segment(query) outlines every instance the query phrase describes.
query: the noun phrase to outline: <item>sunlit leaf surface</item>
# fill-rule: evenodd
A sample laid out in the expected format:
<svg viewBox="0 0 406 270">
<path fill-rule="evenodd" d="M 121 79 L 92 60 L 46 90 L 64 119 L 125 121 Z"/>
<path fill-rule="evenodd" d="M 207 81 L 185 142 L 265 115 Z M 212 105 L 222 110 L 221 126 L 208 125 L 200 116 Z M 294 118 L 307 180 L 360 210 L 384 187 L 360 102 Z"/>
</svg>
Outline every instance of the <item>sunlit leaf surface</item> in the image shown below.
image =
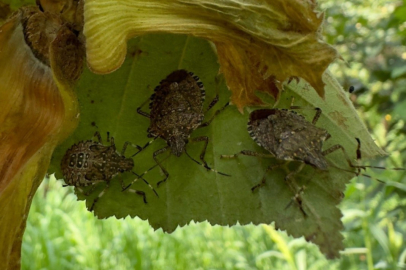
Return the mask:
<svg viewBox="0 0 406 270">
<path fill-rule="evenodd" d="M 144 191 L 147 195 L 148 204 L 144 204 L 142 197 L 130 192 L 121 192 L 120 182 L 130 183 L 135 177 L 130 173 L 121 174 L 112 180 L 110 188 L 96 204 L 94 211 L 99 218 L 137 216 L 148 220 L 152 227 L 170 232 L 191 222 L 208 220 L 212 224 L 226 225 L 272 223 L 296 237 L 305 236 L 307 240 L 316 243 L 328 258 L 338 257 L 338 250 L 343 248 L 341 230 L 341 212 L 336 206 L 341 200 L 345 185 L 353 175 L 333 168 L 323 172 L 307 165 L 295 178 L 296 188 L 307 187 L 301 195 L 306 218 L 294 202 L 287 208 L 295 194 L 283 180 L 288 170 L 279 169 L 268 173 L 266 185 L 257 192 L 252 193 L 251 188 L 260 181 L 268 165 L 275 163 L 274 159 L 261 159 L 254 157 L 241 156 L 236 159 L 222 160 L 219 155 L 236 153 L 242 150 L 264 151 L 250 138 L 246 129 L 248 114 L 240 114 L 235 106 L 229 106 L 207 127 L 196 130 L 191 137 L 203 135 L 209 136 L 210 140 L 206 154 L 207 165 L 232 176 L 227 177 L 206 170 L 192 161 L 184 154 L 178 158 L 168 152 L 157 157 L 162 160 L 169 156 L 163 163 L 170 175 L 168 180 L 158 188 L 155 184 L 165 177 L 157 167 L 144 176 L 158 192 L 159 199 L 143 181 L 137 181 L 131 188 Z M 149 120 L 135 111 L 153 92 L 154 87 L 172 71 L 182 68 L 193 72 L 201 78 L 206 90 L 206 107 L 219 89 L 220 101 L 207 115 L 206 120 L 227 102 L 231 94 L 223 83 L 215 83 L 219 68 L 215 55 L 207 41 L 184 36 L 166 35 L 141 36 L 130 42 L 126 60 L 120 69 L 109 75 L 95 75 L 86 70 L 77 89 L 81 108 L 80 123 L 76 131 L 54 154 L 49 172 L 55 172 L 60 179 L 60 161 L 66 150 L 78 141 L 91 139 L 95 132 L 99 130 L 106 144 L 106 131 L 113 135 L 119 152 L 126 140 L 139 145 L 144 145 L 151 139 L 146 137 Z M 375 146 L 340 87 L 328 72 L 323 78 L 327 85 L 325 102 L 303 81 L 286 85 L 277 108 L 288 108 L 294 95 L 296 105 L 305 106 L 312 109 L 299 111 L 311 121 L 314 115 L 314 106 L 320 107 L 324 112 L 316 126 L 326 128 L 333 136 L 326 143 L 326 147 L 339 143 L 345 147 L 351 156 L 355 159 L 356 137 L 361 138 L 364 158 L 382 153 Z M 141 173 L 155 165 L 151 154 L 167 144 L 160 138 L 134 158 L 134 172 Z M 348 169 L 348 165 L 340 152 L 328 156 L 329 163 Z M 79 193 L 79 199 L 86 199 L 88 209 L 105 185 L 101 184 L 87 197 Z M 203 143 L 189 143 L 187 150 L 198 161 Z M 137 150 L 129 146 L 125 155 L 130 156 Z M 290 164 L 292 169 L 299 164 Z"/>
</svg>

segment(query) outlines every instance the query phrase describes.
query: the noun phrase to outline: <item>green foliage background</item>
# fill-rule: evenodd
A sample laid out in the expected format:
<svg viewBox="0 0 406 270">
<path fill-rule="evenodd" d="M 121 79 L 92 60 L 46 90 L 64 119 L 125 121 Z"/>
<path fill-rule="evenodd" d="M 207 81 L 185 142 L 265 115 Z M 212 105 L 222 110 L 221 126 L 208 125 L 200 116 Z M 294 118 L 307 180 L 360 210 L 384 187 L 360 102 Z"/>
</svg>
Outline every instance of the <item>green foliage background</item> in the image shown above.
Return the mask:
<svg viewBox="0 0 406 270">
<path fill-rule="evenodd" d="M 324 268 L 369 269 L 377 268 L 394 269 L 405 266 L 406 253 L 403 240 L 406 236 L 405 207 L 405 181 L 403 173 L 386 171 L 377 177 L 392 180 L 392 185 L 381 185 L 369 179 L 357 178 L 347 187 L 346 198 L 340 207 L 344 211 L 345 239 L 345 250 L 340 261 L 327 262 L 314 246 L 306 245 L 304 240 L 290 240 L 284 235 L 280 236 L 273 234 L 272 228 L 251 226 L 227 228 L 212 227 L 204 223 L 179 229 L 173 234 L 153 233 L 146 222 L 135 220 L 118 221 L 113 219 L 98 221 L 87 213 L 82 203 L 73 203 L 75 197 L 52 180 L 43 184 L 41 191 L 37 193 L 29 219 L 23 245 L 23 269 L 30 269 L 62 267 L 68 269 L 79 265 L 91 268 L 109 269 L 113 267 L 150 269 L 168 269 L 167 261 L 178 262 L 179 268 L 174 265 L 172 269 L 192 268 L 197 269 L 281 269 L 287 266 L 299 269 L 320 269 Z M 342 84 L 347 88 L 353 84 L 357 90 L 352 97 L 355 104 L 359 106 L 361 116 L 368 124 L 377 141 L 390 155 L 386 166 L 403 166 L 405 143 L 404 112 L 404 74 L 402 70 L 405 58 L 404 51 L 405 34 L 402 28 L 405 20 L 403 2 L 380 1 L 356 1 L 341 3 L 323 0 L 324 7 L 328 8 L 325 30 L 330 43 L 335 44 L 349 65 L 339 62 L 332 66 L 333 73 L 341 76 Z M 119 149 L 126 138 L 119 138 L 120 134 L 113 131 Z M 205 88 L 214 88 L 213 80 L 204 80 Z M 183 165 L 198 166 L 185 158 Z M 99 119 L 89 119 L 88 124 L 93 122 L 97 125 Z M 98 126 L 99 130 L 109 130 L 109 127 Z M 33 257 L 42 259 L 33 264 Z M 151 91 L 157 82 L 151 82 Z M 381 159 L 375 165 L 385 164 Z M 90 131 L 86 139 L 92 136 L 93 131 Z M 220 170 L 227 172 L 227 165 Z M 159 74 L 161 79 L 168 74 Z M 155 199 L 151 193 L 148 198 Z M 123 125 L 130 129 L 132 125 Z M 197 70 L 192 70 L 201 77 Z M 93 243 L 99 243 L 99 248 Z"/>
</svg>

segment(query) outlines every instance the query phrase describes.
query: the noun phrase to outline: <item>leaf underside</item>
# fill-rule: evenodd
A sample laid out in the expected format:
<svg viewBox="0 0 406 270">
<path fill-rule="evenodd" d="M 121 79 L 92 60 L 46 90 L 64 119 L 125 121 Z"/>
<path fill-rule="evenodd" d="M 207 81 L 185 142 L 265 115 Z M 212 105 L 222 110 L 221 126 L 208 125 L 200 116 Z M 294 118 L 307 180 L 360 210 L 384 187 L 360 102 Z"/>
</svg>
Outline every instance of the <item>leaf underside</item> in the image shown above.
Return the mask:
<svg viewBox="0 0 406 270">
<path fill-rule="evenodd" d="M 111 181 L 110 187 L 95 205 L 94 212 L 98 218 L 136 216 L 148 221 L 153 228 L 171 232 L 193 220 L 197 222 L 208 220 L 211 224 L 223 225 L 273 223 L 295 237 L 305 236 L 307 240 L 316 243 L 328 258 L 339 257 L 338 251 L 343 248 L 341 213 L 337 206 L 341 200 L 345 185 L 355 174 L 332 168 L 324 172 L 307 165 L 289 184 L 284 179 L 288 171 L 301 164 L 296 162 L 285 168 L 279 168 L 266 174 L 266 185 L 253 193 L 250 189 L 261 180 L 268 166 L 277 163 L 275 159 L 240 156 L 234 159 L 222 160 L 219 156 L 234 154 L 244 150 L 267 153 L 250 138 L 246 129 L 248 114 L 240 114 L 234 106 L 228 106 L 209 126 L 196 130 L 191 137 L 208 136 L 210 140 L 206 153 L 206 162 L 214 169 L 231 175 L 231 177 L 223 176 L 207 170 L 190 160 L 185 154 L 180 157 L 173 156 L 168 152 L 158 156 L 169 173 L 169 179 L 158 188 L 155 184 L 165 177 L 158 167 L 144 176 L 159 194 L 159 199 L 145 183 L 138 181 L 130 188 L 146 192 L 148 204 L 144 203 L 141 196 L 127 191 L 121 193 L 121 182 L 130 183 L 135 177 L 130 173 L 120 174 Z M 129 42 L 127 58 L 120 70 L 108 75 L 95 75 L 86 69 L 77 88 L 81 111 L 79 128 L 54 153 L 49 173 L 56 172 L 57 178 L 61 178 L 60 162 L 66 150 L 74 143 L 92 138 L 94 132 L 99 131 L 105 141 L 107 131 L 114 137 L 119 152 L 125 141 L 144 146 L 151 139 L 146 137 L 149 119 L 137 114 L 136 110 L 153 92 L 154 87 L 172 71 L 182 68 L 193 72 L 201 78 L 206 90 L 205 108 L 214 97 L 218 88 L 221 100 L 208 112 L 205 119 L 209 119 L 217 109 L 221 108 L 230 99 L 230 93 L 224 83 L 214 82 L 219 69 L 215 54 L 206 40 L 176 35 L 153 35 L 140 37 Z M 293 95 L 296 104 L 310 108 L 321 107 L 323 113 L 317 125 L 328 130 L 333 137 L 325 143 L 325 149 L 334 144 L 343 144 L 351 157 L 355 159 L 356 135 L 363 143 L 363 156 L 368 157 L 380 154 L 346 98 L 330 75 L 326 74 L 324 78 L 327 85 L 324 102 L 304 80 L 286 85 L 277 107 L 288 108 Z M 134 158 L 134 171 L 139 174 L 154 166 L 153 152 L 167 145 L 162 139 L 158 139 Z M 342 153 L 336 152 L 328 156 L 329 164 L 349 169 Z M 105 187 L 101 183 L 87 198 L 77 190 L 79 199 L 86 199 L 87 208 Z M 204 143 L 188 143 L 187 150 L 197 161 Z M 306 189 L 300 194 L 306 217 L 292 198 L 303 185 Z M 299 110 L 311 121 L 315 110 Z M 130 156 L 136 152 L 136 148 L 129 146 L 125 156 Z M 143 108 L 148 112 L 148 105 Z"/>
</svg>

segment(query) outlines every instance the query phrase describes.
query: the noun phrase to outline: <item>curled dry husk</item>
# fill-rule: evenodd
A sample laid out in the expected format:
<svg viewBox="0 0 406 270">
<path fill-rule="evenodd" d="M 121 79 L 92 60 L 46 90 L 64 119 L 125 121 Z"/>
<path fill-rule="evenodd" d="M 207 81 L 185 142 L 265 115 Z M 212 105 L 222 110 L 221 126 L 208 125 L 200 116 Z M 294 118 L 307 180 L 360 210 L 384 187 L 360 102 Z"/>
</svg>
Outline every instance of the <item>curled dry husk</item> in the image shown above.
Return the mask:
<svg viewBox="0 0 406 270">
<path fill-rule="evenodd" d="M 337 52 L 322 40 L 320 31 L 324 15 L 315 11 L 316 5 L 314 0 L 188 0 L 87 0 L 84 9 L 87 60 L 90 67 L 95 73 L 109 73 L 121 66 L 126 54 L 126 40 L 132 37 L 150 33 L 166 32 L 192 35 L 210 40 L 216 47 L 221 70 L 233 95 L 231 101 L 241 109 L 247 105 L 261 104 L 261 100 L 255 95 L 255 91 L 262 91 L 278 98 L 283 81 L 292 77 L 301 77 L 311 84 L 320 96 L 324 96 L 324 84 L 321 76 L 332 61 L 337 58 Z"/>
<path fill-rule="evenodd" d="M 55 14 L 40 11 L 37 7 L 28 7 L 19 10 L 0 27 L 0 166 L 0 269 L 12 269 L 19 268 L 20 258 L 21 242 L 26 220 L 33 195 L 44 177 L 54 148 L 59 142 L 65 138 L 73 131 L 77 124 L 78 109 L 76 97 L 71 87 L 81 74 L 84 54 L 81 43 L 65 21 Z"/>
</svg>

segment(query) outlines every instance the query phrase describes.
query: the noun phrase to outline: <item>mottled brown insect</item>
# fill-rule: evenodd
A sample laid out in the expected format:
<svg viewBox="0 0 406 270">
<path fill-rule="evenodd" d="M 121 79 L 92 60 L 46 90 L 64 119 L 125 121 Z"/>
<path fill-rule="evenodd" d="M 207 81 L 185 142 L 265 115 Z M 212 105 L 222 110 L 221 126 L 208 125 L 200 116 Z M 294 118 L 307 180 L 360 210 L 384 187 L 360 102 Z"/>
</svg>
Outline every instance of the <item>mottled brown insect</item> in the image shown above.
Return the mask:
<svg viewBox="0 0 406 270">
<path fill-rule="evenodd" d="M 295 160 L 300 161 L 322 170 L 328 170 L 328 165 L 325 156 L 328 153 L 342 147 L 337 144 L 328 150 L 322 151 L 324 141 L 331 136 L 325 129 L 314 126 L 322 111 L 318 109 L 312 123 L 308 122 L 303 116 L 296 113 L 297 112 L 281 109 L 264 109 L 254 111 L 250 115 L 250 119 L 248 125 L 248 132 L 257 144 L 261 146 L 271 153 L 276 158 L 282 160 Z"/>
<path fill-rule="evenodd" d="M 294 111 L 283 109 L 263 109 L 253 111 L 250 115 L 248 125 L 248 131 L 250 135 L 256 143 L 266 149 L 271 154 L 266 154 L 245 150 L 233 155 L 222 155 L 221 158 L 233 158 L 239 155 L 243 155 L 265 157 L 272 157 L 286 161 L 298 161 L 304 163 L 296 170 L 289 173 L 286 177 L 286 181 L 303 168 L 304 164 L 310 165 L 320 170 L 328 170 L 329 166 L 325 156 L 339 149 L 342 150 L 350 167 L 358 168 L 356 174 L 359 174 L 360 169 L 365 167 L 353 165 L 344 148 L 338 144 L 332 146 L 326 150 L 322 150 L 324 142 L 332 136 L 324 129 L 320 128 L 315 125 L 321 114 L 321 110 L 315 107 L 316 113 L 311 123 L 306 120 L 303 116 L 298 114 Z M 269 165 L 260 183 L 251 188 L 254 191 L 264 185 L 266 181 L 265 175 L 269 171 L 284 164 Z M 303 189 L 303 186 L 299 191 L 295 191 L 295 200 L 299 203 L 301 211 L 306 215 L 301 206 L 301 202 L 299 194 Z M 357 155 L 360 159 L 360 143 L 358 139 L 359 145 L 357 151 Z M 291 108 L 301 108 L 292 105 Z"/>
<path fill-rule="evenodd" d="M 317 127 L 316 124 L 322 112 L 320 108 L 315 108 L 316 113 L 311 122 L 307 121 L 303 116 L 291 110 L 281 109 L 262 109 L 253 111 L 250 115 L 248 123 L 248 131 L 253 140 L 260 146 L 266 149 L 270 154 L 259 153 L 249 150 L 245 150 L 233 155 L 222 155 L 221 158 L 234 158 L 240 155 L 244 155 L 262 157 L 271 157 L 287 162 L 271 165 L 268 167 L 260 183 L 251 188 L 252 192 L 265 185 L 266 181 L 265 177 L 267 172 L 284 165 L 290 161 L 297 161 L 302 162 L 301 166 L 286 175 L 285 180 L 289 180 L 302 169 L 305 163 L 317 169 L 325 171 L 329 170 L 329 167 L 334 167 L 343 171 L 352 172 L 356 175 L 362 175 L 371 178 L 371 176 L 361 173 L 361 170 L 368 168 L 384 169 L 388 168 L 382 167 L 359 165 L 353 165 L 348 155 L 343 146 L 336 144 L 323 151 L 323 143 L 331 137 L 327 130 Z M 349 166 L 356 171 L 353 171 L 329 165 L 325 156 L 337 150 L 342 151 Z M 287 206 L 288 208 L 294 200 L 298 203 L 301 211 L 306 216 L 301 204 L 301 199 L 299 194 L 304 190 L 304 186 L 297 190 L 291 185 L 290 181 L 286 181 L 290 189 L 291 188 L 295 195 L 293 199 Z M 356 138 L 358 145 L 356 152 L 357 160 L 361 160 L 361 144 L 360 139 Z M 298 106 L 291 106 L 290 109 L 305 109 Z M 390 168 L 390 170 L 404 170 L 404 168 Z M 384 182 L 378 179 L 375 179 L 380 182 Z"/>
<path fill-rule="evenodd" d="M 229 176 L 229 175 L 219 172 L 209 167 L 204 159 L 205 153 L 209 140 L 208 136 L 202 136 L 190 139 L 191 133 L 198 128 L 204 127 L 209 125 L 216 115 L 226 107 L 228 103 L 221 109 L 216 111 L 212 118 L 208 122 L 203 122 L 205 114 L 208 111 L 218 102 L 218 93 L 205 110 L 203 109 L 203 105 L 205 98 L 205 91 L 202 83 L 199 78 L 191 72 L 184 70 L 176 70 L 170 74 L 155 88 L 154 93 L 150 98 L 150 113 L 140 110 L 147 101 L 137 109 L 138 113 L 150 119 L 150 125 L 148 129 L 148 136 L 155 139 L 161 138 L 167 142 L 167 146 L 154 152 L 153 157 L 155 161 L 165 174 L 165 178 L 157 183 L 158 185 L 167 180 L 169 174 L 156 157 L 161 154 L 170 149 L 172 154 L 179 157 L 184 152 L 195 162 L 201 165 L 207 169 L 223 175 Z M 204 147 L 200 155 L 201 163 L 191 157 L 186 150 L 186 145 L 190 142 L 200 142 L 204 142 Z M 148 146 L 153 140 L 143 147 Z"/>
<path fill-rule="evenodd" d="M 137 176 L 140 177 L 132 171 L 134 164 L 133 159 L 124 157 L 124 153 L 129 143 L 128 141 L 124 145 L 121 154 L 117 152 L 113 136 L 110 140 L 109 133 L 107 133 L 107 141 L 112 143 L 109 147 L 102 144 L 102 140 L 99 132 L 96 132 L 94 136 L 99 140 L 97 141 L 91 140 L 81 141 L 68 149 L 63 158 L 61 164 L 62 173 L 63 173 L 66 184 L 70 186 L 81 187 L 92 186 L 91 190 L 85 194 L 88 195 L 92 192 L 95 186 L 100 183 L 105 183 L 106 187 L 98 196 L 94 201 L 90 209 L 91 211 L 100 197 L 102 197 L 109 186 L 109 182 L 117 175 L 126 171 L 130 171 Z M 142 191 L 132 190 L 137 194 L 143 197 L 144 202 L 147 203 L 145 193 Z M 144 178 L 143 180 L 152 188 Z"/>
</svg>

